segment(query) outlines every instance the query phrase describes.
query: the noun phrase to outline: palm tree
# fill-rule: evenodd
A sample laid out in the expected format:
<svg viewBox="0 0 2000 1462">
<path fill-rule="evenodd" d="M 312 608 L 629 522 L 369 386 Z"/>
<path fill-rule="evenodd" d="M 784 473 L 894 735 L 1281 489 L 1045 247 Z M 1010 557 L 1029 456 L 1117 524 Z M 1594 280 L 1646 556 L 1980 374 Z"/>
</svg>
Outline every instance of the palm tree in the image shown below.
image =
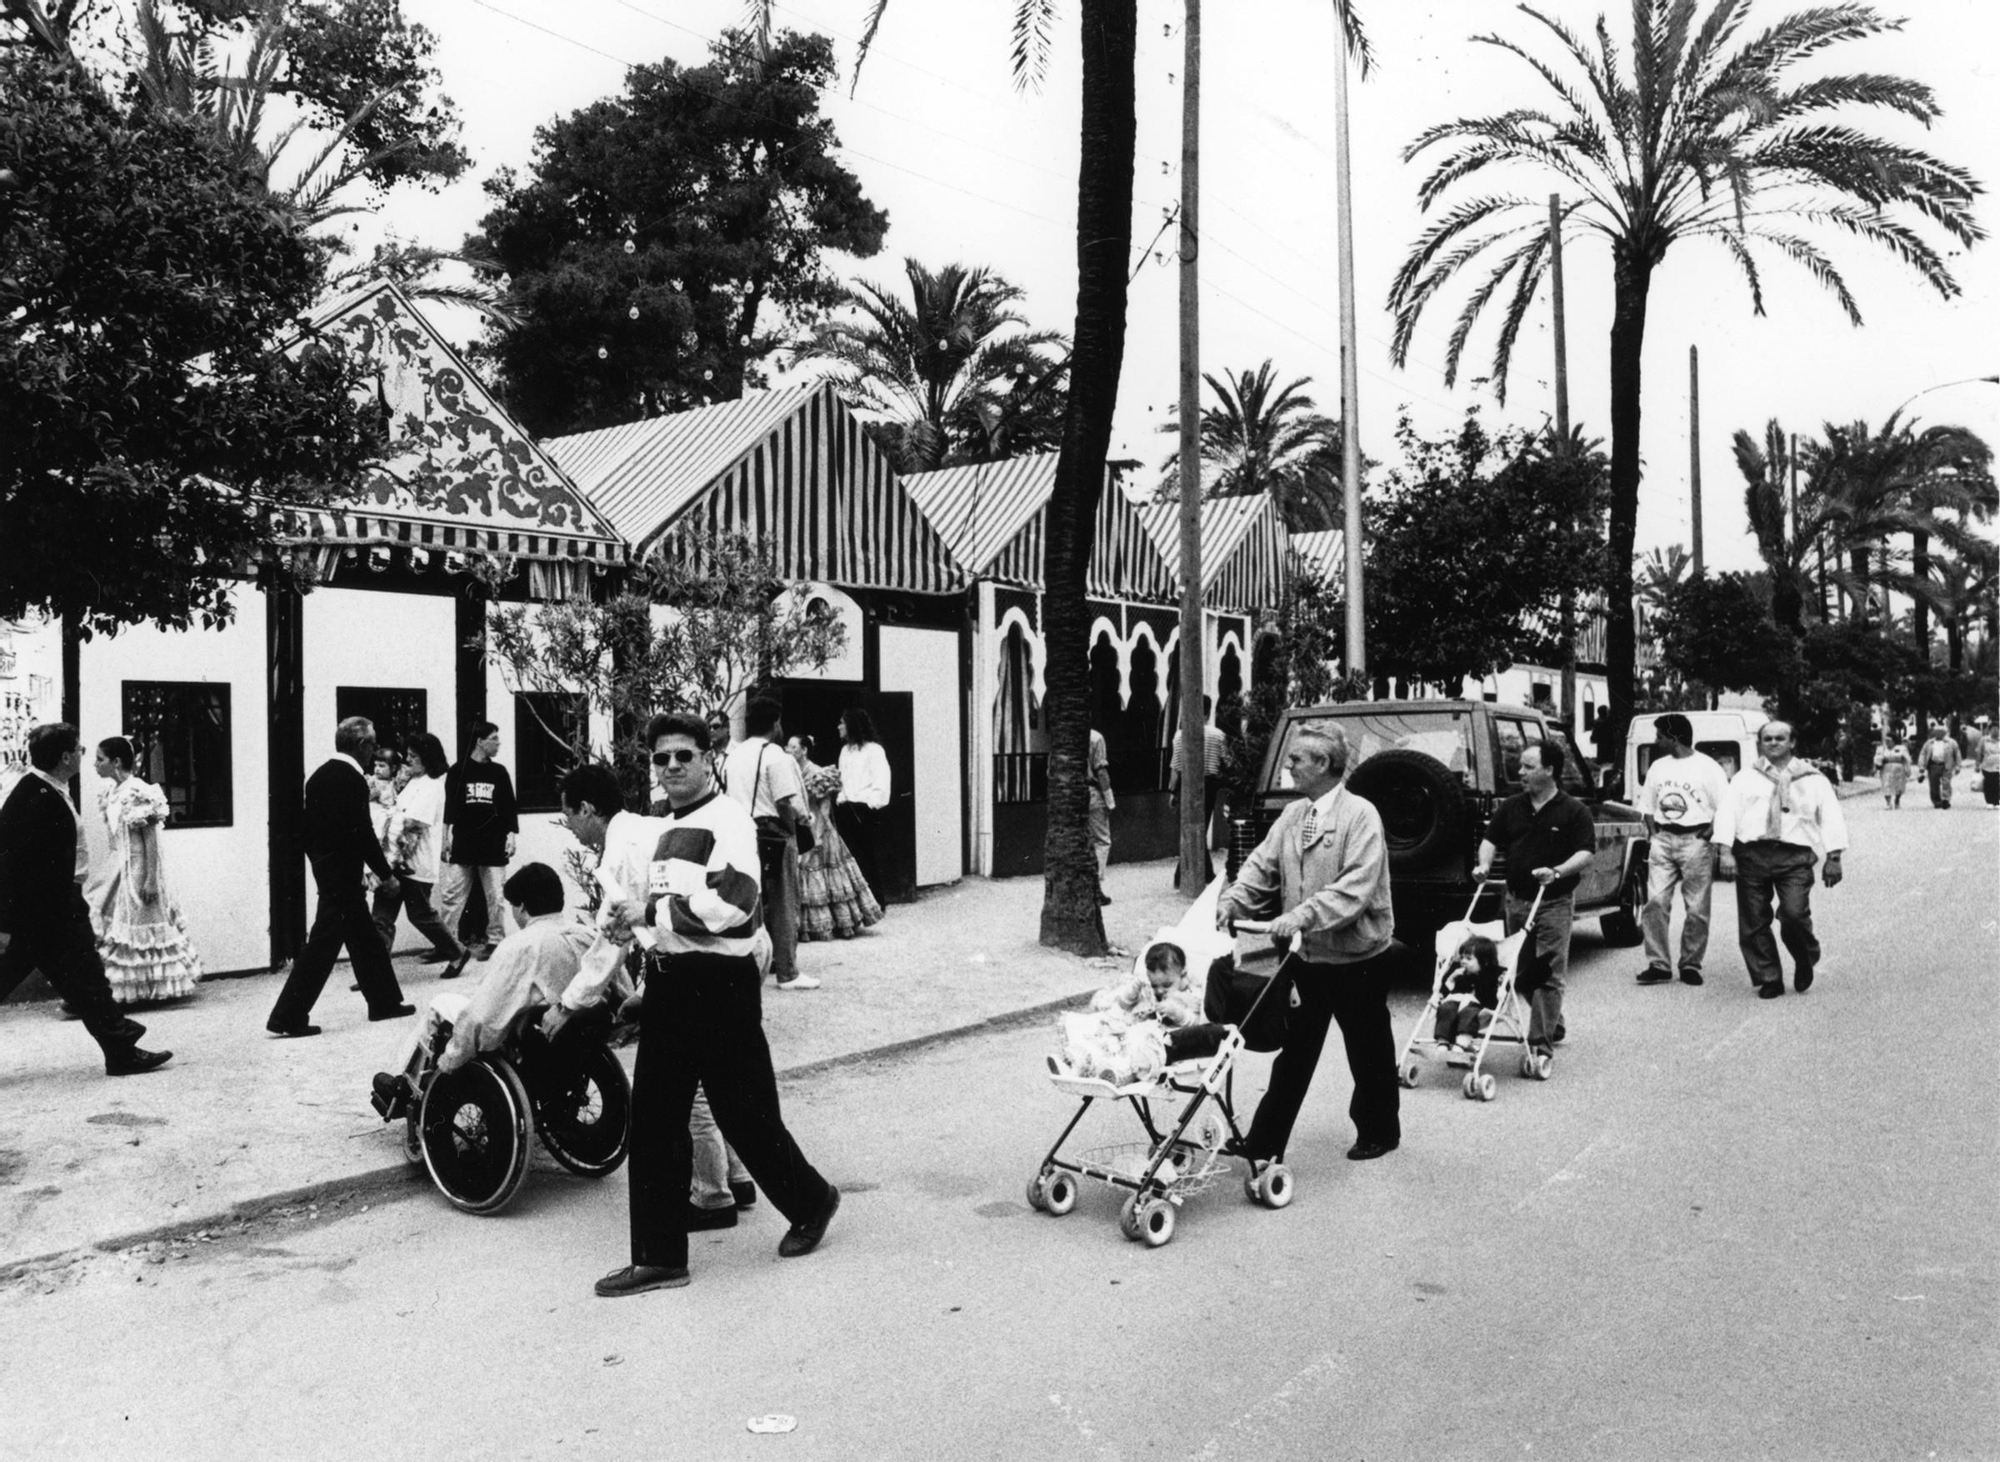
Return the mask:
<svg viewBox="0 0 2000 1462">
<path fill-rule="evenodd" d="M 1941 114 L 1928 86 L 1880 74 L 1836 74 L 1793 80 L 1793 68 L 1838 44 L 1901 29 L 1862 3 L 1809 7 L 1743 39 L 1750 0 L 1714 0 L 1702 17 L 1700 0 L 1633 0 L 1630 56 L 1623 54 L 1600 16 L 1593 46 L 1563 23 L 1524 5 L 1520 9 L 1553 36 L 1554 61 L 1498 34 L 1475 37 L 1524 61 L 1553 94 L 1548 111 L 1529 107 L 1443 123 L 1420 134 L 1404 152 L 1406 162 L 1440 147 L 1445 153 L 1419 187 L 1427 210 L 1468 179 L 1512 163 L 1542 174 L 1569 195 L 1558 208 L 1559 225 L 1601 237 L 1611 250 L 1614 307 L 1609 343 L 1612 441 L 1610 533 L 1614 605 L 1630 604 L 1640 472 L 1641 364 L 1650 288 L 1671 244 L 1686 238 L 1718 241 L 1746 277 L 1754 312 L 1764 313 L 1758 250 L 1791 260 L 1831 291 L 1853 324 L 1862 322 L 1858 304 L 1817 236 L 1844 233 L 1885 249 L 1948 299 L 1960 291 L 1947 262 L 1913 224 L 1925 219 L 1965 246 L 1985 236 L 1972 214 L 1979 185 L 1970 173 L 1924 152 L 1872 137 L 1854 119 L 1865 108 L 1929 122 Z M 1481 194 L 1456 203 L 1422 235 L 1396 276 L 1389 297 L 1397 319 L 1392 358 L 1404 364 L 1422 312 L 1447 284 L 1482 257 L 1491 267 L 1471 290 L 1449 342 L 1445 379 L 1455 381 L 1468 337 L 1481 314 L 1512 277 L 1491 372 L 1503 397 L 1513 345 L 1549 261 L 1548 193 L 1539 189 Z M 1620 754 L 1633 703 L 1636 644 L 1630 613 L 1612 614 L 1609 639 L 1610 753 Z"/>
<path fill-rule="evenodd" d="M 1012 308 L 1025 292 L 992 271 L 953 263 L 933 273 L 916 259 L 905 259 L 908 299 L 866 281 L 844 290 L 842 300 L 859 318 L 824 321 L 796 352 L 799 359 L 832 361 L 836 380 L 851 404 L 886 417 L 900 429 L 897 467 L 904 471 L 930 471 L 959 456 L 990 456 L 986 449 L 1027 397 L 1057 393 L 1067 368 L 1067 339 L 1058 332 L 1027 330 L 1025 319 Z"/>
<path fill-rule="evenodd" d="M 1225 380 L 1203 373 L 1217 403 L 1203 408 L 1200 428 L 1201 454 L 1210 498 L 1270 494 L 1288 530 L 1301 533 L 1340 526 L 1340 423 L 1319 413 L 1307 390 L 1312 378 L 1299 377 L 1279 388 L 1270 359 L 1253 370 L 1225 372 Z M 1180 491 L 1178 453 L 1162 460 L 1161 500 L 1177 499 Z M 1160 431 L 1178 435 L 1177 410 Z"/>
</svg>

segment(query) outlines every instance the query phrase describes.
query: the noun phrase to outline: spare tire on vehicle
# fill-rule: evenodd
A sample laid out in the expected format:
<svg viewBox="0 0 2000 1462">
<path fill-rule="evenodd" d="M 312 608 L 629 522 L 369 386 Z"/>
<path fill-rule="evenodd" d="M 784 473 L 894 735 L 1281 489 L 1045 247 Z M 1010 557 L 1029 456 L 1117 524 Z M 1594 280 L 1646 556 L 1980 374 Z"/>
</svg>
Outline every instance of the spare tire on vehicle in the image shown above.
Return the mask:
<svg viewBox="0 0 2000 1462">
<path fill-rule="evenodd" d="M 1391 870 L 1409 872 L 1426 868 L 1452 854 L 1466 852 L 1467 796 L 1460 779 L 1442 762 L 1424 752 L 1394 749 L 1381 751 L 1356 767 L 1347 778 L 1347 789 L 1371 802 L 1381 815 Z"/>
</svg>

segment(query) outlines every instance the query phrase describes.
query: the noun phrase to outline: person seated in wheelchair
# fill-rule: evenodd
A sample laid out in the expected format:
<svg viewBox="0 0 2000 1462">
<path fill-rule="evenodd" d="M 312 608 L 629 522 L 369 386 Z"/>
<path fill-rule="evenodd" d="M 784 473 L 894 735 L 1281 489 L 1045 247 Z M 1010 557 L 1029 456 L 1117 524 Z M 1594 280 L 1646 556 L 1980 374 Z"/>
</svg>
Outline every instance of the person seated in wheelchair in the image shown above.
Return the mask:
<svg viewBox="0 0 2000 1462">
<path fill-rule="evenodd" d="M 391 1121 L 416 1097 L 435 1052 L 435 1068 L 448 1073 L 489 1052 L 506 1050 L 524 1037 L 524 1028 L 545 1011 L 558 1006 L 598 936 L 592 924 L 564 917 L 565 895 L 560 876 L 546 864 L 532 861 L 511 874 L 502 889 L 519 928 L 497 945 L 478 987 L 466 995 L 455 991 L 435 995 L 418 1028 L 406 1044 L 400 1071 L 377 1073 L 374 1079 L 375 1106 Z M 607 1016 L 629 991 L 614 980 L 603 987 L 611 1003 L 602 1009 Z M 605 1019 L 574 1023 L 578 1031 L 609 1026 Z"/>
</svg>

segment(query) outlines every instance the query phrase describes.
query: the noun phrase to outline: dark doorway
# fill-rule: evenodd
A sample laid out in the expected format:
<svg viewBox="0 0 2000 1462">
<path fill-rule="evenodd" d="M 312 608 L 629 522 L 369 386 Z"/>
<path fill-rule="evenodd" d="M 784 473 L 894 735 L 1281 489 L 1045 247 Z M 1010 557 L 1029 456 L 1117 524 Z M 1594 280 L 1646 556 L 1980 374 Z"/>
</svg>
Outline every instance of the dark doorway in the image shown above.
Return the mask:
<svg viewBox="0 0 2000 1462">
<path fill-rule="evenodd" d="M 812 760 L 819 765 L 837 765 L 841 748 L 837 725 L 842 711 L 857 705 L 868 711 L 891 767 L 892 799 L 878 820 L 877 864 L 879 881 L 885 886 L 873 890 L 883 904 L 914 901 L 916 885 L 913 695 L 907 692 L 867 692 L 854 682 L 780 680 L 786 736 L 804 733 L 813 738 Z"/>
<path fill-rule="evenodd" d="M 341 686 L 336 688 L 336 718 L 341 721 L 354 716 L 365 716 L 373 722 L 379 746 L 392 748 L 407 756 L 416 737 L 428 731 L 427 690 L 420 688 L 398 688 Z M 456 757 L 463 749 L 446 744 L 447 755 Z"/>
</svg>

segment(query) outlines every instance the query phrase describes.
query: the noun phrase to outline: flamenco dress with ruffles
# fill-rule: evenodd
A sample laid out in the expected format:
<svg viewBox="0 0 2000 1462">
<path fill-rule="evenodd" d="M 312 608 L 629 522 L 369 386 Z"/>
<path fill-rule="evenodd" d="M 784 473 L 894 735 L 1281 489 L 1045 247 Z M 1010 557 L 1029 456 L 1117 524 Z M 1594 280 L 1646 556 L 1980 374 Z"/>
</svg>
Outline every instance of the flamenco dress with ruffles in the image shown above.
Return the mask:
<svg viewBox="0 0 2000 1462">
<path fill-rule="evenodd" d="M 114 998 L 124 1004 L 189 996 L 202 975 L 201 964 L 188 937 L 183 916 L 166 888 L 159 847 L 159 829 L 168 816 L 168 802 L 160 789 L 134 776 L 105 788 L 100 805 L 109 836 L 109 878 L 98 892 L 99 950 Z"/>
<path fill-rule="evenodd" d="M 835 829 L 832 810 L 841 785 L 837 769 L 807 764 L 803 769 L 815 847 L 799 859 L 801 898 L 800 937 L 806 940 L 847 939 L 881 920 L 882 910 L 852 854 Z"/>
</svg>

